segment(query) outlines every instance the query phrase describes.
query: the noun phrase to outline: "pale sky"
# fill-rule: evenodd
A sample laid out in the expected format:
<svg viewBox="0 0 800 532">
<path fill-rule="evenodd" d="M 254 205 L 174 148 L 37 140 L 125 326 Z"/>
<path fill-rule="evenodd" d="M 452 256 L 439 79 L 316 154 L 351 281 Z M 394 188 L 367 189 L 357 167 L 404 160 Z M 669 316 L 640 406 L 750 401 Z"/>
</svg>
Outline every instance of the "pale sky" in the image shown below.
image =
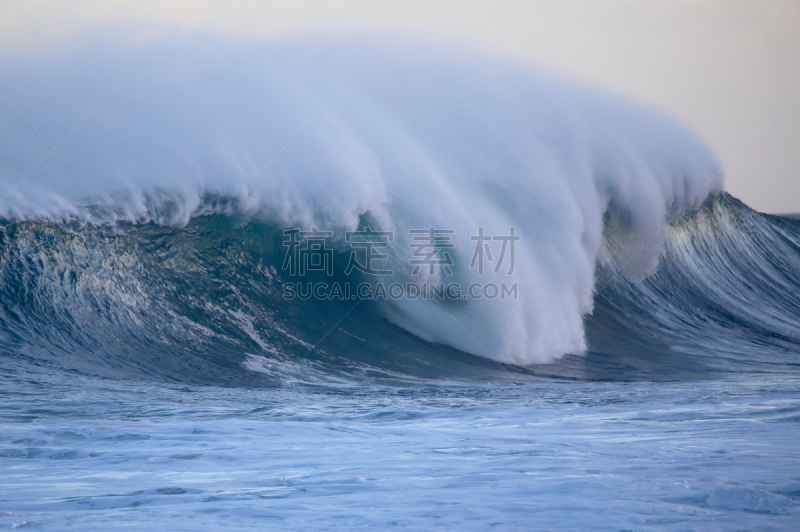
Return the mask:
<svg viewBox="0 0 800 532">
<path fill-rule="evenodd" d="M 385 33 L 388 44 L 393 37 L 437 39 L 453 45 L 512 58 L 570 75 L 577 80 L 599 84 L 655 105 L 682 120 L 707 140 L 725 166 L 728 191 L 758 210 L 775 213 L 800 212 L 800 2 L 793 0 L 565 0 L 552 1 L 380 0 L 313 1 L 197 0 L 77 0 L 68 2 L 47 0 L 0 0 L 0 54 L 22 56 L 51 48 L 81 37 L 89 27 L 108 24 L 129 24 L 144 38 L 156 44 L 165 36 L 155 22 L 170 30 L 180 23 L 182 29 L 198 28 L 246 38 L 259 39 L 320 31 L 346 32 L 377 31 Z"/>
</svg>

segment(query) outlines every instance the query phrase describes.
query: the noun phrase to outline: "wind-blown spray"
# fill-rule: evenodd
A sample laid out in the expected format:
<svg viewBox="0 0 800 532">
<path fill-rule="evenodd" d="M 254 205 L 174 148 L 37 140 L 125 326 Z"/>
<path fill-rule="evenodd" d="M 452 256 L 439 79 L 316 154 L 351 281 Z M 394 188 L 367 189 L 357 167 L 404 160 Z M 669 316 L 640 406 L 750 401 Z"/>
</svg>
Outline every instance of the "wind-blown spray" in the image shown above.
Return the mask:
<svg viewBox="0 0 800 532">
<path fill-rule="evenodd" d="M 421 338 L 500 361 L 521 364 L 549 362 L 566 353 L 579 353 L 586 349 L 582 316 L 592 311 L 596 259 L 605 239 L 625 274 L 633 279 L 651 273 L 662 251 L 666 220 L 696 206 L 724 183 L 719 164 L 701 140 L 674 121 L 637 103 L 516 65 L 411 46 L 389 48 L 375 57 L 371 40 L 316 43 L 244 44 L 205 35 L 182 38 L 180 46 L 167 41 L 137 65 L 150 49 L 136 45 L 90 45 L 19 61 L 5 60 L 0 69 L 0 90 L 13 106 L 0 106 L 0 193 L 7 194 L 0 205 L 0 215 L 11 221 L 45 218 L 100 223 L 125 221 L 183 225 L 199 215 L 217 211 L 246 215 L 282 227 L 317 227 L 335 231 L 354 230 L 365 216 L 376 226 L 397 236 L 391 254 L 398 279 L 409 279 L 409 229 L 433 227 L 453 229 L 454 278 L 464 287 L 479 279 L 518 283 L 517 299 L 469 300 L 457 305 L 403 299 L 382 303 L 379 310 L 391 321 Z M 480 227 L 488 234 L 506 234 L 512 226 L 518 235 L 514 271 L 486 272 L 482 277 L 468 266 Z"/>
</svg>

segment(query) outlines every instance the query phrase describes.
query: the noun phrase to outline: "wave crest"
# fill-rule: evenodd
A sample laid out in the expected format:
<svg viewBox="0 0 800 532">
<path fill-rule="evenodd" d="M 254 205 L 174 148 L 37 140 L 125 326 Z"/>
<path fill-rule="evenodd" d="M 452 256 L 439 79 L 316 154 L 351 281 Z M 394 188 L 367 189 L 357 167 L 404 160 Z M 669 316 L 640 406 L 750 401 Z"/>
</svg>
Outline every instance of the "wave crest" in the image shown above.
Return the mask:
<svg viewBox="0 0 800 532">
<path fill-rule="evenodd" d="M 0 136 L 4 143 L 0 182 L 10 192 L 0 208 L 0 215 L 14 221 L 43 218 L 187 225 L 195 217 L 215 212 L 250 216 L 280 227 L 317 227 L 338 231 L 355 229 L 364 215 L 398 237 L 397 249 L 408 250 L 409 229 L 433 226 L 453 228 L 458 264 L 468 264 L 474 236 L 482 226 L 488 234 L 503 234 L 513 226 L 521 237 L 512 281 L 519 285 L 519 299 L 502 303 L 483 300 L 450 307 L 425 301 L 397 300 L 381 306 L 383 316 L 423 339 L 496 360 L 518 364 L 543 363 L 586 349 L 582 316 L 592 312 L 596 258 L 602 247 L 607 212 L 614 212 L 614 249 L 625 274 L 636 279 L 653 271 L 663 250 L 666 220 L 696 206 L 723 184 L 718 161 L 695 135 L 656 111 L 604 92 L 493 59 L 463 57 L 422 47 L 390 48 L 369 62 L 370 39 L 312 45 L 300 42 L 265 45 L 238 43 L 204 35 L 184 38 L 181 47 L 167 41 L 124 77 L 146 51 L 134 45 L 98 44 L 0 67 L 0 84 L 13 107 L 0 110 Z M 464 287 L 479 279 L 472 270 L 463 267 L 455 274 Z"/>
</svg>

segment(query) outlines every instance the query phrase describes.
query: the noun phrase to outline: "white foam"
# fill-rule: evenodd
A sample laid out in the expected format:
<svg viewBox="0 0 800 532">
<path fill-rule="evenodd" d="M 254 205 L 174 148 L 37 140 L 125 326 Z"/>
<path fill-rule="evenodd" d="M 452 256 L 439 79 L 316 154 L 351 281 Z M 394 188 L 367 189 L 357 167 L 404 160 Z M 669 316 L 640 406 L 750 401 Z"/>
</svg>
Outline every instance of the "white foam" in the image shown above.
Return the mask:
<svg viewBox="0 0 800 532">
<path fill-rule="evenodd" d="M 666 217 L 696 206 L 723 182 L 718 161 L 695 135 L 656 112 L 614 96 L 496 60 L 431 53 L 427 46 L 393 46 L 376 56 L 384 41 L 260 44 L 231 42 L 203 34 L 180 38 L 183 50 L 168 39 L 139 65 L 149 46 L 102 42 L 0 65 L 0 90 L 13 108 L 0 101 L 0 195 L 0 216 L 11 219 L 78 217 L 88 221 L 126 220 L 181 224 L 208 208 L 207 195 L 234 198 L 236 209 L 286 225 L 336 230 L 354 229 L 359 215 L 368 212 L 383 229 L 397 232 L 393 250 L 400 276 L 408 277 L 408 229 L 434 226 L 455 230 L 456 280 L 466 287 L 473 281 L 519 283 L 518 300 L 473 301 L 451 306 L 421 300 L 386 303 L 382 309 L 391 320 L 419 336 L 497 360 L 522 364 L 550 361 L 563 354 L 585 350 L 582 316 L 591 311 L 595 260 L 603 239 L 603 214 L 613 205 L 614 251 L 626 274 L 643 277 L 658 263 Z M 520 236 L 513 277 L 502 272 L 481 277 L 468 267 L 479 225 L 490 235 L 506 234 L 512 225 Z"/>
</svg>

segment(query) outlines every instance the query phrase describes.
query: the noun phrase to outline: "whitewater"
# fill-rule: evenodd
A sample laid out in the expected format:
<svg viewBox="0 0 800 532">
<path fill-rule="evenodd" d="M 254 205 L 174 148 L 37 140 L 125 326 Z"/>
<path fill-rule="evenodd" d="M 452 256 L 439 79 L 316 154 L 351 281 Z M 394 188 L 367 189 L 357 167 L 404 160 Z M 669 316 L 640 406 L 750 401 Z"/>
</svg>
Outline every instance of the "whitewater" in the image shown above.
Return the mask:
<svg viewBox="0 0 800 532">
<path fill-rule="evenodd" d="M 390 46 L 377 37 L 246 42 L 196 32 L 158 44 L 95 37 L 52 51 L 0 59 L 0 360 L 2 368 L 0 527 L 153 529 L 168 519 L 173 529 L 488 529 L 662 530 L 791 529 L 800 511 L 798 352 L 800 345 L 800 221 L 757 213 L 724 191 L 723 166 L 700 138 L 668 115 L 624 97 L 524 65 L 419 43 Z M 379 287 L 447 283 L 465 288 L 454 298 L 392 297 L 286 297 L 303 284 L 362 285 L 373 295 Z M 381 232 L 380 274 L 353 267 L 353 233 Z M 312 229 L 325 232 L 326 268 L 293 271 L 293 232 L 301 231 L 296 248 L 311 253 Z M 513 285 L 513 297 L 492 297 L 467 288 Z M 430 228 L 445 230 L 422 252 L 418 236 Z M 487 269 L 475 267 L 478 253 L 486 253 Z"/>
</svg>

